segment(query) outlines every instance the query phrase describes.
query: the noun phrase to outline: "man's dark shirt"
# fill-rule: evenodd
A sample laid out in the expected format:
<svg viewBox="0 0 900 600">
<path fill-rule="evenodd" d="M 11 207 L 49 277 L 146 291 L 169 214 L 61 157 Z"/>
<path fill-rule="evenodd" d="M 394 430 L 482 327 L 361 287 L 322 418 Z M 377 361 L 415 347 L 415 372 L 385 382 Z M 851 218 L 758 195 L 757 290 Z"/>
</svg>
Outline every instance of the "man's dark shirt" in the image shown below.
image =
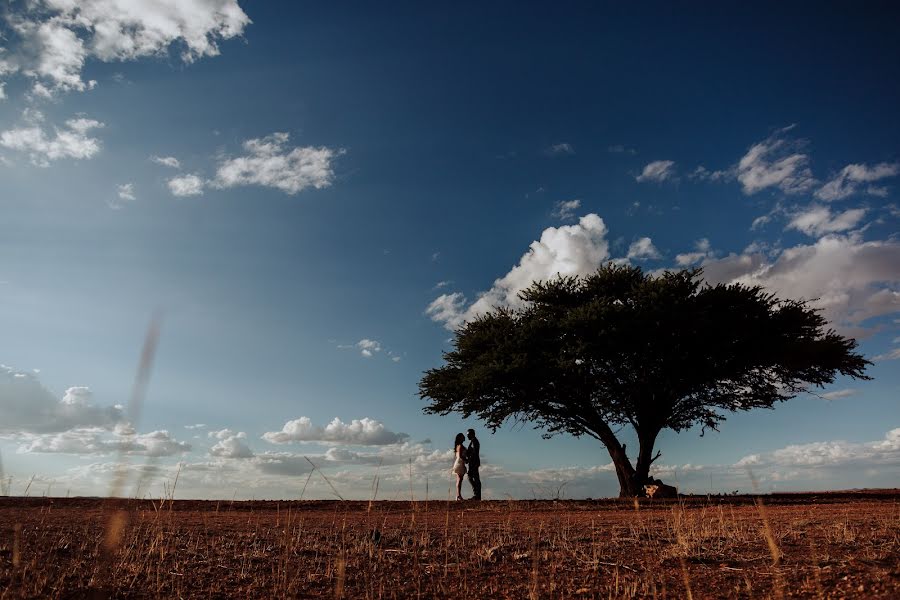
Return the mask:
<svg viewBox="0 0 900 600">
<path fill-rule="evenodd" d="M 480 466 L 480 444 L 477 438 L 471 440 L 467 451 L 468 465 L 471 468 L 475 467 L 476 468 Z"/>
</svg>

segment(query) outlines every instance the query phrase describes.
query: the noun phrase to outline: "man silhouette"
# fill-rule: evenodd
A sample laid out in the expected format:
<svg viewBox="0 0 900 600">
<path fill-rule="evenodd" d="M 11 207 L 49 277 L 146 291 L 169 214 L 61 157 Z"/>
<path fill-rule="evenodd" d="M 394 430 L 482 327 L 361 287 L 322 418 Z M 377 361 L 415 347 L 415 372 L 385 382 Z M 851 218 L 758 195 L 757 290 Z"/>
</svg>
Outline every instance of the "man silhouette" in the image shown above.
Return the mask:
<svg viewBox="0 0 900 600">
<path fill-rule="evenodd" d="M 481 483 L 479 474 L 480 460 L 480 443 L 475 434 L 474 429 L 467 429 L 467 437 L 470 442 L 466 453 L 467 457 L 468 474 L 468 478 L 473 490 L 473 500 L 481 500 Z"/>
</svg>

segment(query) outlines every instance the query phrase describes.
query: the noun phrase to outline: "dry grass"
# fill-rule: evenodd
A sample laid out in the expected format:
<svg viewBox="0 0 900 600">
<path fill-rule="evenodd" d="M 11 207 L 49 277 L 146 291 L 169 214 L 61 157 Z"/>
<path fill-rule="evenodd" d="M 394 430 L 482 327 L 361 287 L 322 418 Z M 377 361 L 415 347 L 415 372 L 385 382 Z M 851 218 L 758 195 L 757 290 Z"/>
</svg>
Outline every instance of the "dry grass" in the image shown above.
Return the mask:
<svg viewBox="0 0 900 600">
<path fill-rule="evenodd" d="M 900 496 L 893 493 L 853 499 L 769 499 L 763 509 L 750 498 L 700 499 L 665 502 L 487 502 L 479 504 L 433 502 L 150 502 L 73 499 L 0 499 L 0 598 L 49 597 L 266 597 L 393 598 L 397 597 L 562 598 L 659 598 L 900 597 Z"/>
</svg>

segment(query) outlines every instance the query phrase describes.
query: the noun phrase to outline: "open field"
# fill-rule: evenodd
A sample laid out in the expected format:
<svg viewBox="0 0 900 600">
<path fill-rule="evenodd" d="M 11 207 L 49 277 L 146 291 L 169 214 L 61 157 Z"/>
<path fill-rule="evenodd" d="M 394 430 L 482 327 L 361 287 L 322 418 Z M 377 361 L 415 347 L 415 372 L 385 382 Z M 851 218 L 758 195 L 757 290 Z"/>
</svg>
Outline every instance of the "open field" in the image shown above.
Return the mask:
<svg viewBox="0 0 900 600">
<path fill-rule="evenodd" d="M 46 597 L 241 598 L 295 597 L 648 598 L 900 598 L 900 490 L 874 492 L 724 497 L 694 497 L 673 501 L 495 501 L 479 503 L 417 502 L 248 502 L 184 501 L 164 502 L 88 499 L 0 498 L 0 598 Z"/>
</svg>

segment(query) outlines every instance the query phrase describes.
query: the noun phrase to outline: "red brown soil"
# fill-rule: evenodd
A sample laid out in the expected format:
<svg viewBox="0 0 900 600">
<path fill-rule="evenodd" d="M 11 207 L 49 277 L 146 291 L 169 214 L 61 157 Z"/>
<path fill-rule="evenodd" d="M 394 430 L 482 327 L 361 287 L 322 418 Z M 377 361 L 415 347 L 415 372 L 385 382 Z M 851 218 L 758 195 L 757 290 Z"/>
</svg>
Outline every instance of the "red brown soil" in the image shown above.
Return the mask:
<svg viewBox="0 0 900 600">
<path fill-rule="evenodd" d="M 255 502 L 176 501 L 172 504 L 146 501 L 88 499 L 0 498 L 0 598 L 130 597 L 135 598 L 276 598 L 281 597 L 424 598 L 900 598 L 900 489 L 862 492 L 683 498 L 676 501 L 523 501 L 468 503 L 426 502 Z"/>
</svg>

